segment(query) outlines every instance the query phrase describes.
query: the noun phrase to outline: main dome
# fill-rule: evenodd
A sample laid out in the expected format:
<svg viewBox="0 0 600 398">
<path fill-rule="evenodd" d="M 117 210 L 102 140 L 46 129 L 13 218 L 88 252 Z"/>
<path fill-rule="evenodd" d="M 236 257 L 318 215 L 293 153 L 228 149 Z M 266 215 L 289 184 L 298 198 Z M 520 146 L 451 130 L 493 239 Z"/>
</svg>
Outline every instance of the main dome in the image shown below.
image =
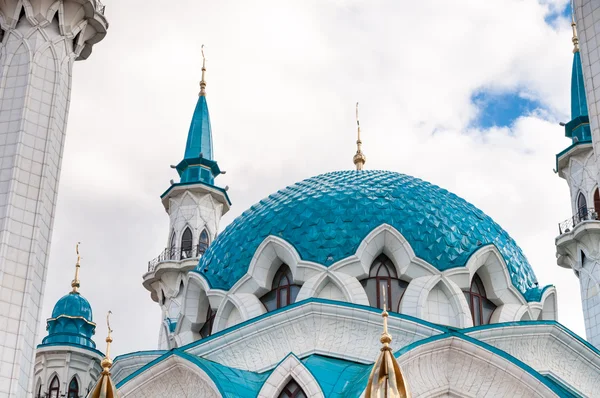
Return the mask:
<svg viewBox="0 0 600 398">
<path fill-rule="evenodd" d="M 389 224 L 399 231 L 411 245 L 416 255 L 441 271 L 465 265 L 471 255 L 484 245 L 492 244 L 496 246 L 506 262 L 514 286 L 529 299 L 539 299 L 540 293 L 533 270 L 521 250 L 510 236 L 487 215 L 468 202 L 444 189 L 414 177 L 388 171 L 368 170 L 331 172 L 310 178 L 278 191 L 254 205 L 233 221 L 218 237 L 200 260 L 196 270 L 205 277 L 213 288 L 230 289 L 247 271 L 254 253 L 263 240 L 270 235 L 280 237 L 293 245 L 302 259 L 328 266 L 355 253 L 362 240 L 375 228 L 382 224 Z"/>
</svg>

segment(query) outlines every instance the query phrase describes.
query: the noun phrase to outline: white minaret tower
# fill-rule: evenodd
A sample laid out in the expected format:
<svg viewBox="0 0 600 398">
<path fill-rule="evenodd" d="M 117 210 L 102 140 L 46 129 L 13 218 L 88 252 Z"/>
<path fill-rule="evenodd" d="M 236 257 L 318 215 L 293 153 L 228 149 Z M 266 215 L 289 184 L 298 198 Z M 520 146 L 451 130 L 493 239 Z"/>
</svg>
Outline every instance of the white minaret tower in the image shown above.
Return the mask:
<svg viewBox="0 0 600 398">
<path fill-rule="evenodd" d="M 188 310 L 192 303 L 195 307 L 188 316 L 184 316 L 183 311 L 184 304 L 183 300 L 188 284 L 187 274 L 197 266 L 200 258 L 217 235 L 220 219 L 230 208 L 230 202 L 226 190 L 214 185 L 214 178 L 223 173 L 214 159 L 211 127 L 206 98 L 205 63 L 203 58 L 202 74 L 199 96 L 189 131 L 183 160 L 175 167 L 181 179 L 179 183 L 173 183 L 161 196 L 162 202 L 170 218 L 166 249 L 155 259 L 149 262 L 148 271 L 144 276 L 143 286 L 151 292 L 151 298 L 161 306 L 162 314 L 159 342 L 159 349 L 169 349 L 189 343 L 211 332 L 210 327 L 213 315 L 206 299 L 202 308 L 200 296 L 195 298 L 191 292 L 187 294 Z"/>
<path fill-rule="evenodd" d="M 105 36 L 108 24 L 104 16 L 104 6 L 97 0 L 0 0 L 0 276 L 0 392 L 0 396 L 23 397 L 32 391 L 31 378 L 37 329 L 39 325 L 61 164 L 70 98 L 73 61 L 85 59 L 90 55 L 93 45 Z"/>
<path fill-rule="evenodd" d="M 574 56 L 572 73 L 571 104 L 572 120 L 565 125 L 566 136 L 572 139 L 572 145 L 557 155 L 557 172 L 569 185 L 573 216 L 559 225 L 559 235 L 556 239 L 557 257 L 558 265 L 572 269 L 580 281 L 580 285 L 587 339 L 590 343 L 600 348 L 600 225 L 599 217 L 600 211 L 600 193 L 597 182 L 598 170 L 592 135 L 590 127 L 582 64 L 575 22 L 572 22 L 573 32 Z"/>
</svg>

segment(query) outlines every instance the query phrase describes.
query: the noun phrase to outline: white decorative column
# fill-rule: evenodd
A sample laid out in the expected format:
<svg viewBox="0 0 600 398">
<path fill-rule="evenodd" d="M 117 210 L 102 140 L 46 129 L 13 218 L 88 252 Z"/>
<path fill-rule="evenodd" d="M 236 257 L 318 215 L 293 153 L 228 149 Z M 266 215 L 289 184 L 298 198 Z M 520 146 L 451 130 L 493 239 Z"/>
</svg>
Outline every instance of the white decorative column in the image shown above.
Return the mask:
<svg viewBox="0 0 600 398">
<path fill-rule="evenodd" d="M 31 373 L 33 369 L 34 347 L 42 303 L 60 173 L 70 98 L 72 67 L 75 60 L 86 59 L 90 54 L 93 45 L 105 36 L 108 23 L 103 15 L 104 6 L 97 0 L 0 0 L 0 125 L 0 397 L 23 397 L 32 391 Z"/>
</svg>

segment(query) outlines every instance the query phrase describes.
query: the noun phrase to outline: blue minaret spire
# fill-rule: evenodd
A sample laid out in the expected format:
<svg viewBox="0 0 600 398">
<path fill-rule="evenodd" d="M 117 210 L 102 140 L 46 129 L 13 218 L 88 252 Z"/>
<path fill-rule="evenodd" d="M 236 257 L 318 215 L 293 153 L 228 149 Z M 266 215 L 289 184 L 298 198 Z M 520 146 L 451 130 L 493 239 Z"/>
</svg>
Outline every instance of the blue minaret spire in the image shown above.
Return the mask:
<svg viewBox="0 0 600 398">
<path fill-rule="evenodd" d="M 213 157 L 212 133 L 210 119 L 206 97 L 206 83 L 205 79 L 206 65 L 206 60 L 202 49 L 203 62 L 202 69 L 202 78 L 200 82 L 200 90 L 199 97 L 194 112 L 188 134 L 184 156 L 184 158 L 176 167 L 181 179 L 181 183 L 202 183 L 213 185 L 215 177 L 221 173 L 217 164 Z"/>
<path fill-rule="evenodd" d="M 582 67 L 575 21 L 573 20 L 571 25 L 573 30 L 573 36 L 572 40 L 574 45 L 573 52 L 574 55 L 573 60 L 571 86 L 571 121 L 565 125 L 565 135 L 573 140 L 573 143 L 583 142 L 587 142 L 591 141 L 591 132 L 589 124 L 588 110 L 585 91 L 583 73 Z"/>
</svg>

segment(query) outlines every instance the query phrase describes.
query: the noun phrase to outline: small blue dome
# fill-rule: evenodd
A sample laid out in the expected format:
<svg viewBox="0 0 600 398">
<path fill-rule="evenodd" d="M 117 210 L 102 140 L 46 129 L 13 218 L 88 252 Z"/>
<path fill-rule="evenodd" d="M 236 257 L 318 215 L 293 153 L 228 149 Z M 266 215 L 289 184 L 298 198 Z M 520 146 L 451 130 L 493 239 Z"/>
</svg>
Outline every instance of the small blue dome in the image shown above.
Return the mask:
<svg viewBox="0 0 600 398">
<path fill-rule="evenodd" d="M 83 346 L 95 349 L 96 346 L 91 337 L 95 334 L 95 325 L 93 322 L 92 309 L 88 301 L 78 293 L 71 292 L 58 300 L 53 310 L 51 318 L 47 320 L 47 325 L 48 335 L 42 340 L 42 345 L 56 345 L 71 344 Z"/>
<path fill-rule="evenodd" d="M 417 256 L 427 261 L 441 271 L 465 265 L 471 255 L 484 245 L 492 244 L 496 246 L 506 262 L 514 286 L 529 300 L 539 300 L 541 294 L 533 270 L 521 250 L 510 236 L 487 215 L 463 199 L 437 186 L 416 178 L 394 172 L 369 170 L 332 172 L 310 178 L 283 189 L 254 205 L 231 223 L 211 245 L 199 262 L 196 271 L 205 276 L 213 288 L 229 289 L 246 273 L 253 255 L 262 241 L 269 235 L 280 237 L 294 246 L 302 259 L 328 266 L 355 253 L 362 240 L 375 228 L 384 223 L 391 225 L 407 239 Z"/>
<path fill-rule="evenodd" d="M 92 322 L 92 309 L 88 301 L 80 294 L 71 292 L 58 300 L 52 312 L 52 318 L 56 318 L 62 315 L 73 317 L 81 317 L 91 322 Z"/>
</svg>

